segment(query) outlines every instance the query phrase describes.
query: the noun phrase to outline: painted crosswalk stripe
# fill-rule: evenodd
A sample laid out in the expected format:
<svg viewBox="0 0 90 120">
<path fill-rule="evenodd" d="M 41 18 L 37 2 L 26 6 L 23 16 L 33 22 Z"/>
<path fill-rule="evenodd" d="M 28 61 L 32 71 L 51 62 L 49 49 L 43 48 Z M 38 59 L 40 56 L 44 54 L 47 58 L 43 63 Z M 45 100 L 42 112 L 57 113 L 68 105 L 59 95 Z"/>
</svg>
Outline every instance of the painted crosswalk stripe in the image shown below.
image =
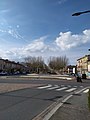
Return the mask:
<svg viewBox="0 0 90 120">
<path fill-rule="evenodd" d="M 76 89 L 78 88 L 72 88 L 67 90 L 66 91 L 66 92 L 70 92 L 75 90 Z"/>
<path fill-rule="evenodd" d="M 85 89 L 87 90 L 83 91 L 83 93 L 87 93 L 89 90 L 90 89 Z"/>
<path fill-rule="evenodd" d="M 38 87 L 38 89 L 42 89 L 52 87 L 52 86 L 53 85 L 49 84 L 46 86 Z"/>
<path fill-rule="evenodd" d="M 69 87 L 61 87 L 63 88 L 56 89 L 56 91 L 60 91 L 68 88 Z"/>
<path fill-rule="evenodd" d="M 57 85 L 56 85 L 53 87 L 47 88 L 47 90 L 51 90 L 61 87 Z"/>
<path fill-rule="evenodd" d="M 61 85 L 61 87 L 64 87 L 66 85 Z"/>
</svg>

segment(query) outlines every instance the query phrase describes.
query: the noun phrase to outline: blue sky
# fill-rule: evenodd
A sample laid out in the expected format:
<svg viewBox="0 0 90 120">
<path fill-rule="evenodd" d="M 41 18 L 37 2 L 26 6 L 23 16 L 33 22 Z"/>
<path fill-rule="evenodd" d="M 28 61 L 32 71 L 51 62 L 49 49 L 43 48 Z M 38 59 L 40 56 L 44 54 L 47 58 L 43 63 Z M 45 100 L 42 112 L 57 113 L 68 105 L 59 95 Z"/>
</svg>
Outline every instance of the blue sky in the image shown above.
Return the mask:
<svg viewBox="0 0 90 120">
<path fill-rule="evenodd" d="M 0 0 L 0 57 L 7 59 L 19 61 L 28 56 L 41 56 L 47 61 L 50 56 L 64 56 L 66 55 L 69 59 L 69 64 L 76 64 L 76 60 L 85 55 L 89 53 L 88 49 L 90 48 L 90 13 L 84 14 L 77 17 L 73 17 L 72 14 L 76 12 L 88 10 L 90 10 L 90 0 L 38 0 Z"/>
</svg>

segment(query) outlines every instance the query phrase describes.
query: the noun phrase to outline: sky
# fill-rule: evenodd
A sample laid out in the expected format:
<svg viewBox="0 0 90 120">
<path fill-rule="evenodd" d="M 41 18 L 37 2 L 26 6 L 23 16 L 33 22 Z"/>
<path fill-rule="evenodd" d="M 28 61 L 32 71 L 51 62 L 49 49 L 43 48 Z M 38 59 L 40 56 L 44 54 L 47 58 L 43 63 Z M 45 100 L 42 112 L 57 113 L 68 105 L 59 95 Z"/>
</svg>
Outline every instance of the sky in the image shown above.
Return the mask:
<svg viewBox="0 0 90 120">
<path fill-rule="evenodd" d="M 90 49 L 90 13 L 83 14 L 79 16 L 75 17 L 76 16 L 72 16 L 73 13 L 83 11 L 90 10 L 90 0 L 38 0 L 0 0 L 0 57 L 4 59 L 14 60 L 16 61 L 20 61 L 24 60 L 25 57 L 33 56 L 38 57 L 38 56 L 42 56 L 46 62 L 48 61 L 49 57 L 56 56 L 66 56 L 69 60 L 69 64 L 74 65 L 76 64 L 77 59 L 81 58 L 82 57 L 89 53 L 88 49 Z"/>
</svg>

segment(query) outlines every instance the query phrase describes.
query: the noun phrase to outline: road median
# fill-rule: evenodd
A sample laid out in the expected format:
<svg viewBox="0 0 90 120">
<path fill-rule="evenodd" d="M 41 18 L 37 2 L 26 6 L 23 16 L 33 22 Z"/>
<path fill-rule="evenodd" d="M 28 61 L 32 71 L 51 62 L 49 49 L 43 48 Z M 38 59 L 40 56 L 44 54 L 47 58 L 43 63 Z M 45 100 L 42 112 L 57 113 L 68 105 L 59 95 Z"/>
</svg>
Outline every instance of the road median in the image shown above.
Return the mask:
<svg viewBox="0 0 90 120">
<path fill-rule="evenodd" d="M 62 75 L 42 75 L 34 74 L 30 74 L 28 75 L 24 75 L 10 76 L 2 76 L 2 78 L 29 78 L 42 79 L 56 79 L 61 80 L 59 79 L 66 80 L 75 80 L 75 77 Z"/>
</svg>

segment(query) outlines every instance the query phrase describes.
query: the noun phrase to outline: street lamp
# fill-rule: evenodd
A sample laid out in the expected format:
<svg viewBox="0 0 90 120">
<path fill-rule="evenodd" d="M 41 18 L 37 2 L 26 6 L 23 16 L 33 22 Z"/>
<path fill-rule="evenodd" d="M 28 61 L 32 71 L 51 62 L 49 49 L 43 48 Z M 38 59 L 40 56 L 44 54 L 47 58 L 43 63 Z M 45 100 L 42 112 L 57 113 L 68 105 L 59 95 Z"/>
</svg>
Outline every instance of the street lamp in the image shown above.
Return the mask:
<svg viewBox="0 0 90 120">
<path fill-rule="evenodd" d="M 71 15 L 74 16 L 78 16 L 85 13 L 89 13 L 90 11 L 90 10 L 87 11 L 77 12 Z M 90 51 L 90 49 L 87 50 Z"/>
<path fill-rule="evenodd" d="M 87 11 L 77 12 L 71 15 L 74 16 L 78 16 L 85 13 L 89 13 L 90 11 L 90 10 Z"/>
</svg>

